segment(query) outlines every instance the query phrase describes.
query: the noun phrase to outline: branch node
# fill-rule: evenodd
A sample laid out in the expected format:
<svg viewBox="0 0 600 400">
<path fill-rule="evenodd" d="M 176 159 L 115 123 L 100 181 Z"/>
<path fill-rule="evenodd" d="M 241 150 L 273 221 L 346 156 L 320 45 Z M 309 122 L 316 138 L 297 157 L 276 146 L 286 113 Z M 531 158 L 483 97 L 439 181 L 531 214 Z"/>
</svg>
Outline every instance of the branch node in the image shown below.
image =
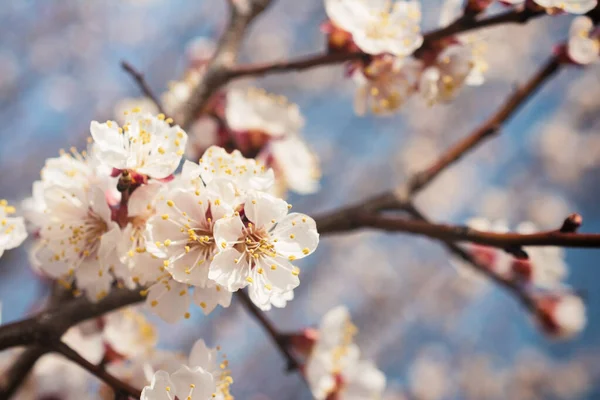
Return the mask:
<svg viewBox="0 0 600 400">
<path fill-rule="evenodd" d="M 581 215 L 577 213 L 573 213 L 568 216 L 564 221 L 559 231 L 562 233 L 576 233 L 579 228 L 581 227 L 583 220 Z"/>
</svg>

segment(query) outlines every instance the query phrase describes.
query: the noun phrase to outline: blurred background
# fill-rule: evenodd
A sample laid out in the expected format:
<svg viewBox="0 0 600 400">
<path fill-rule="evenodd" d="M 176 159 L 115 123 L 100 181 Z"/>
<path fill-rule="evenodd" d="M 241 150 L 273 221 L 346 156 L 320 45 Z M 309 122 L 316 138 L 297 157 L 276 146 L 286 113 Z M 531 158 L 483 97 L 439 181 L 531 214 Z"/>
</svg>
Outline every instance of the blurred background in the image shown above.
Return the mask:
<svg viewBox="0 0 600 400">
<path fill-rule="evenodd" d="M 600 399 L 600 290 L 599 251 L 568 249 L 569 284 L 586 295 L 589 324 L 581 336 L 567 342 L 553 342 L 540 334 L 518 302 L 493 284 L 460 278 L 440 244 L 422 238 L 365 231 L 324 238 L 316 254 L 303 262 L 302 284 L 287 307 L 267 313 L 284 332 L 316 325 L 324 312 L 341 303 L 348 307 L 359 330 L 358 341 L 366 358 L 373 359 L 388 377 L 387 399 Z M 16 204 L 29 195 L 46 158 L 56 156 L 60 148 L 85 147 L 90 121 L 112 119 L 117 101 L 140 95 L 138 87 L 119 65 L 125 59 L 145 74 L 150 85 L 158 94 L 166 90 L 169 81 L 181 78 L 185 68 L 185 45 L 198 36 L 217 39 L 227 18 L 225 0 L 31 1 L 4 1 L 0 10 L 0 119 L 0 197 Z M 505 26 L 486 30 L 488 70 L 484 86 L 464 89 L 452 104 L 429 106 L 415 98 L 393 117 L 355 116 L 352 105 L 355 86 L 338 65 L 244 82 L 285 96 L 298 104 L 307 120 L 304 135 L 320 159 L 323 176 L 319 193 L 307 196 L 291 195 L 288 199 L 297 211 L 314 215 L 392 188 L 436 158 L 450 144 L 467 134 L 498 107 L 517 83 L 525 81 L 550 54 L 555 43 L 566 38 L 572 15 L 539 18 L 523 26 Z M 506 219 L 512 227 L 528 219 L 542 228 L 556 228 L 571 211 L 584 215 L 583 231 L 600 231 L 599 185 L 600 147 L 600 68 L 597 64 L 585 68 L 569 67 L 560 72 L 504 127 L 501 134 L 446 171 L 416 199 L 417 205 L 438 221 L 461 223 L 474 216 Z M 156 319 L 162 348 L 186 351 L 199 336 L 226 351 L 235 381 L 231 391 L 239 400 L 308 399 L 310 395 L 297 375 L 284 373 L 284 361 L 255 322 L 235 300 L 229 309 L 218 309 L 208 317 L 192 306 L 192 318 L 173 327 Z M 326 18 L 322 0 L 278 0 L 258 19 L 244 45 L 241 62 L 267 62 L 322 51 L 326 42 L 318 27 Z M 43 298 L 47 289 L 30 269 L 26 245 L 4 254 L 0 261 L 0 295 L 3 323 L 21 319 Z M 423 31 L 437 27 L 442 1 L 423 1 Z"/>
</svg>

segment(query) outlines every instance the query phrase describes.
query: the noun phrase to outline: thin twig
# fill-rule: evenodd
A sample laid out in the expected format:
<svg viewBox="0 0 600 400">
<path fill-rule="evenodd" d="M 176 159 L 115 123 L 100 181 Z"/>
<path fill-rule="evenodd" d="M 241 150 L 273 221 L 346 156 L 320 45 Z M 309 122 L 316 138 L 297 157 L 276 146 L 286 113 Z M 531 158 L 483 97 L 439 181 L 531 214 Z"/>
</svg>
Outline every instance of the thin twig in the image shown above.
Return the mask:
<svg viewBox="0 0 600 400">
<path fill-rule="evenodd" d="M 229 0 L 230 8 L 230 16 L 227 28 L 221 37 L 214 55 L 207 65 L 205 74 L 191 96 L 185 109 L 181 122 L 182 127 L 186 129 L 190 126 L 198 113 L 202 111 L 212 95 L 230 80 L 228 72 L 235 65 L 241 44 L 248 28 L 253 20 L 269 6 L 272 0 L 247 0 L 241 1 Z"/>
<path fill-rule="evenodd" d="M 287 362 L 287 371 L 296 370 L 300 370 L 301 364 L 292 353 L 287 344 L 285 339 L 285 335 L 279 332 L 275 326 L 267 317 L 251 300 L 245 292 L 240 290 L 236 294 L 246 309 L 259 323 L 268 334 L 280 352 L 285 358 Z M 303 374 L 301 373 L 302 377 L 304 378 Z"/>
<path fill-rule="evenodd" d="M 441 240 L 444 246 L 453 254 L 468 263 L 478 271 L 486 276 L 501 287 L 511 293 L 523 304 L 525 308 L 531 311 L 535 311 L 535 305 L 533 300 L 525 290 L 516 282 L 504 278 L 477 261 L 465 250 L 455 243 Z M 405 207 L 405 211 L 414 218 L 425 223 L 430 223 L 425 215 L 421 212 L 412 204 Z"/>
<path fill-rule="evenodd" d="M 321 53 L 301 57 L 292 60 L 258 64 L 242 65 L 231 68 L 227 75 L 228 80 L 244 77 L 259 76 L 267 74 L 297 71 L 317 67 L 330 65 L 362 59 L 369 56 L 362 52 L 354 52 L 350 53 L 337 53 L 333 54 Z M 445 27 L 428 32 L 423 35 L 424 41 L 423 48 L 436 41 L 453 35 L 473 30 L 500 24 L 511 23 L 524 23 L 532 18 L 546 14 L 544 12 L 532 11 L 528 9 L 516 8 L 495 16 L 484 18 L 478 20 L 473 18 L 459 18 L 451 24 Z"/>
<path fill-rule="evenodd" d="M 515 246 L 552 246 L 586 248 L 600 248 L 600 234 L 563 233 L 559 229 L 528 234 L 512 233 L 503 233 L 480 231 L 464 226 L 458 226 L 432 223 L 392 216 L 385 216 L 373 213 L 357 213 L 354 217 L 356 228 L 367 227 L 390 232 L 401 232 L 421 235 L 448 242 L 467 242 L 504 249 L 509 249 Z"/>
<path fill-rule="evenodd" d="M 116 393 L 126 393 L 131 397 L 135 399 L 139 399 L 141 395 L 141 391 L 131 386 L 105 371 L 103 367 L 95 365 L 84 358 L 73 349 L 63 342 L 59 342 L 53 346 L 52 350 L 62 355 L 73 362 L 77 364 L 110 386 Z"/>
<path fill-rule="evenodd" d="M 7 370 L 3 371 L 0 377 L 0 400 L 6 400 L 11 398 L 17 391 L 25 381 L 35 364 L 42 356 L 48 352 L 46 348 L 35 346 L 24 350 L 21 354 L 18 355 Z"/>
<path fill-rule="evenodd" d="M 359 204 L 347 207 L 315 217 L 320 234 L 355 229 L 354 216 L 361 212 L 374 212 L 389 209 L 401 209 L 409 205 L 414 197 L 427 186 L 443 171 L 458 161 L 469 152 L 499 132 L 502 125 L 512 117 L 542 85 L 558 71 L 561 65 L 556 56 L 552 56 L 527 82 L 511 94 L 494 114 L 463 139 L 459 141 L 444 152 L 432 165 L 413 176 L 393 191 L 380 194 L 367 199 Z"/>
<path fill-rule="evenodd" d="M 126 61 L 121 61 L 121 67 L 129 74 L 130 74 L 137 84 L 144 95 L 153 101 L 157 108 L 160 113 L 164 113 L 162 105 L 158 97 L 154 93 L 146 81 L 144 75 L 140 72 L 132 65 Z"/>
</svg>

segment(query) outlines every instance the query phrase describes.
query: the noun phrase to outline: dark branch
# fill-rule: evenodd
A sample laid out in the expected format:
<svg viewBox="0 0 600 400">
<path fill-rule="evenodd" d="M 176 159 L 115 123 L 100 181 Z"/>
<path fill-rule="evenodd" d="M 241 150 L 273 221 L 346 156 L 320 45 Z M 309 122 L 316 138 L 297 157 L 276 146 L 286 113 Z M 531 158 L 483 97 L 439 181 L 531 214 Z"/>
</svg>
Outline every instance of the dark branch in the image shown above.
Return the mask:
<svg viewBox="0 0 600 400">
<path fill-rule="evenodd" d="M 129 63 L 126 61 L 122 61 L 121 66 L 127 73 L 131 75 L 134 80 L 135 80 L 141 91 L 144 95 L 153 101 L 160 113 L 164 113 L 161 102 L 149 86 L 145 79 L 144 75 L 136 69 Z"/>
<path fill-rule="evenodd" d="M 77 352 L 63 342 L 58 342 L 52 350 L 62 355 L 73 362 L 79 365 L 111 387 L 117 393 L 126 393 L 132 398 L 139 399 L 141 395 L 141 390 L 136 389 L 105 371 L 103 367 L 95 365 L 90 362 L 77 353 Z"/>
<path fill-rule="evenodd" d="M 279 332 L 272 322 L 266 317 L 265 313 L 260 310 L 251 300 L 245 292 L 240 290 L 236 294 L 246 309 L 259 323 L 268 334 L 280 352 L 285 358 L 287 362 L 287 371 L 300 370 L 300 364 L 299 362 L 288 347 L 285 335 Z M 303 373 L 299 374 L 304 378 Z"/>
<path fill-rule="evenodd" d="M 185 130 L 190 125 L 198 114 L 202 111 L 210 98 L 216 91 L 230 80 L 229 75 L 229 70 L 235 65 L 241 44 L 248 28 L 253 20 L 263 11 L 267 8 L 272 0 L 247 0 L 243 1 L 229 0 L 230 8 L 230 16 L 228 25 L 218 44 L 217 49 L 214 56 L 208 64 L 203 78 L 192 94 L 186 107 L 181 124 Z"/>
<path fill-rule="evenodd" d="M 464 226 L 457 226 L 431 223 L 403 218 L 384 216 L 372 213 L 359 213 L 354 216 L 356 226 L 373 228 L 390 232 L 401 232 L 421 235 L 448 242 L 469 242 L 492 247 L 507 249 L 524 246 L 552 246 L 586 248 L 600 248 L 600 234 L 589 234 L 563 233 L 559 229 L 528 234 L 510 233 L 501 233 L 480 231 Z"/>
</svg>

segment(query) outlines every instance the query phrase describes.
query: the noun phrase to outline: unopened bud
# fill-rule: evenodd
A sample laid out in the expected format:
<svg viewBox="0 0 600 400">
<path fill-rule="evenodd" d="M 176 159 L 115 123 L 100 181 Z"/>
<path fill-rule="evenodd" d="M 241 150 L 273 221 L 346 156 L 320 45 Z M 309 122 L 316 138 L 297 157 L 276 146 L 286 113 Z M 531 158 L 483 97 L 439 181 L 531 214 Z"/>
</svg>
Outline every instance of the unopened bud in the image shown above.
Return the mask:
<svg viewBox="0 0 600 400">
<path fill-rule="evenodd" d="M 467 4 L 465 8 L 465 14 L 470 15 L 476 15 L 484 11 L 492 4 L 493 0 L 468 0 Z"/>
<path fill-rule="evenodd" d="M 572 233 L 576 232 L 581 226 L 583 221 L 581 214 L 574 213 L 570 215 L 564 220 L 563 224 L 560 229 L 560 232 L 565 233 Z"/>
<path fill-rule="evenodd" d="M 536 315 L 538 323 L 545 333 L 554 338 L 567 339 L 576 335 L 584 329 L 587 321 L 585 310 L 585 305 L 581 298 L 577 295 L 568 293 L 569 294 L 553 294 L 545 295 L 535 298 Z"/>
</svg>

